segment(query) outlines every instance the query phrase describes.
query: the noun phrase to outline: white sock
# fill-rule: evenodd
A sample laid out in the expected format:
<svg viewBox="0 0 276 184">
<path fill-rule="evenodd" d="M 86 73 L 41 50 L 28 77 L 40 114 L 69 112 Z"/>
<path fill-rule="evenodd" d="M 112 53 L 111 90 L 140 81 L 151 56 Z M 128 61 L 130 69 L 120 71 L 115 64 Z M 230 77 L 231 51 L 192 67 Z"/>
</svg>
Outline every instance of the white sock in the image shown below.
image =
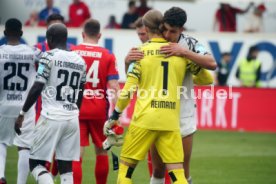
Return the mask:
<svg viewBox="0 0 276 184">
<path fill-rule="evenodd" d="M 7 146 L 5 144 L 1 143 L 0 144 L 0 178 L 4 178 L 5 176 L 5 166 L 6 160 L 7 150 Z"/>
<path fill-rule="evenodd" d="M 153 176 L 152 175 L 150 182 L 150 184 L 164 184 L 165 182 L 165 178 L 156 178 Z"/>
<path fill-rule="evenodd" d="M 37 182 L 39 184 L 54 184 L 53 180 L 50 174 L 46 169 L 46 168 L 40 165 L 37 166 L 33 169 L 32 174 Z M 40 173 L 44 172 L 43 173 L 43 174 Z"/>
<path fill-rule="evenodd" d="M 61 183 L 62 184 L 73 184 L 73 172 L 68 172 L 60 175 Z"/>
<path fill-rule="evenodd" d="M 30 150 L 25 149 L 18 151 L 19 156 L 18 161 L 18 171 L 17 180 L 17 184 L 26 184 L 28 175 L 29 173 L 29 158 Z"/>
</svg>

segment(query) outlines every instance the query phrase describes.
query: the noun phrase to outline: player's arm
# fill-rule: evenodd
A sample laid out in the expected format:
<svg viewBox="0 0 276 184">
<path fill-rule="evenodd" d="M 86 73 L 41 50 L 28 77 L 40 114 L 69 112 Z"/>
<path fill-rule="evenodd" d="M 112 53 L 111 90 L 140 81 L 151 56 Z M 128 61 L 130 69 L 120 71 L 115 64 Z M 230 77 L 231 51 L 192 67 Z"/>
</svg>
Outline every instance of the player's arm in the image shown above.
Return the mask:
<svg viewBox="0 0 276 184">
<path fill-rule="evenodd" d="M 45 84 L 40 82 L 35 82 L 31 88 L 29 92 L 26 100 L 24 104 L 22 109 L 23 113 L 27 112 L 34 104 L 37 100 L 41 93 L 43 89 Z"/>
<path fill-rule="evenodd" d="M 124 86 L 124 87 L 120 93 L 119 97 L 115 106 L 115 108 L 112 114 L 107 121 L 104 126 L 104 133 L 107 137 L 112 127 L 113 126 L 118 123 L 118 120 L 120 115 L 127 106 L 128 105 L 130 100 L 137 89 L 137 86 L 139 82 L 141 72 L 140 69 L 141 68 L 139 63 L 136 62 L 131 64 L 129 68 L 126 82 Z"/>
<path fill-rule="evenodd" d="M 112 97 L 112 102 L 114 105 L 117 101 L 117 94 L 120 89 L 119 83 L 118 80 L 114 79 L 113 80 L 109 80 L 108 82 L 108 86 L 111 91 L 113 99 Z"/>
<path fill-rule="evenodd" d="M 84 84 L 80 84 L 78 95 L 78 99 L 76 103 L 78 107 L 79 110 L 81 107 L 83 96 Z"/>
<path fill-rule="evenodd" d="M 22 123 L 24 120 L 24 114 L 34 105 L 41 93 L 44 87 L 44 83 L 36 82 L 35 82 L 31 88 L 28 94 L 27 98 L 19 115 L 15 123 L 14 130 L 15 128 L 15 132 L 19 135 L 21 134 L 21 132 L 20 128 L 22 127 Z"/>
<path fill-rule="evenodd" d="M 21 134 L 20 128 L 21 128 L 23 120 L 24 120 L 24 115 L 33 105 L 37 100 L 41 93 L 43 89 L 45 84 L 48 80 L 50 73 L 51 67 L 51 63 L 52 63 L 48 57 L 49 56 L 48 53 L 44 53 L 39 62 L 39 65 L 35 82 L 31 88 L 28 94 L 27 98 L 19 115 L 15 123 L 15 127 L 14 127 L 17 134 Z"/>
<path fill-rule="evenodd" d="M 204 68 L 211 70 L 215 70 L 217 66 L 216 62 L 212 55 L 211 55 L 204 51 L 204 53 L 200 54 L 198 53 L 202 52 L 203 48 L 200 44 L 196 45 L 195 52 L 183 47 L 177 43 L 169 43 L 171 44 L 161 47 L 161 52 L 167 55 L 166 56 L 166 57 L 175 56 L 185 57 L 185 58 L 189 59 L 198 65 Z"/>
<path fill-rule="evenodd" d="M 132 48 L 128 53 L 126 57 L 125 58 L 125 72 L 127 73 L 129 66 L 133 61 L 137 61 L 142 59 L 144 56 L 143 52 L 142 52 L 137 48 Z"/>
<path fill-rule="evenodd" d="M 120 93 L 118 100 L 115 107 L 115 110 L 120 113 L 125 109 L 128 104 L 130 100 L 133 96 L 137 89 L 141 73 L 141 67 L 139 62 L 134 62 L 136 63 L 131 63 L 131 64 L 128 70 L 127 79 L 125 84 L 124 87 Z"/>
<path fill-rule="evenodd" d="M 194 84 L 201 85 L 208 85 L 213 84 L 214 80 L 212 75 L 211 74 L 208 70 L 202 68 L 198 73 L 197 75 L 193 75 L 193 80 Z"/>
<path fill-rule="evenodd" d="M 112 54 L 110 60 L 108 67 L 108 74 L 107 78 L 108 82 L 108 87 L 110 90 L 108 95 L 111 95 L 113 105 L 114 104 L 115 104 L 117 100 L 118 95 L 117 97 L 118 91 L 120 90 L 119 81 L 118 83 L 119 78 L 119 74 L 116 65 L 116 60 L 115 55 Z"/>
<path fill-rule="evenodd" d="M 81 107 L 83 97 L 84 89 L 84 85 L 86 81 L 86 64 L 83 70 L 83 73 L 80 84 L 78 94 L 78 99 L 76 103 L 78 107 L 79 110 Z"/>
</svg>

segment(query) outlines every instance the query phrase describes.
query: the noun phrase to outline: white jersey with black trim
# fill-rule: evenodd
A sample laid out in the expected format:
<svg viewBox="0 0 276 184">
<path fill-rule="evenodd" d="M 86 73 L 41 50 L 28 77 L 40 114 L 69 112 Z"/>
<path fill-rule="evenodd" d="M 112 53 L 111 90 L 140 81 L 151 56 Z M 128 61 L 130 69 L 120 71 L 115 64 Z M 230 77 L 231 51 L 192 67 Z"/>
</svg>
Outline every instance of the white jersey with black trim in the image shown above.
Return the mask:
<svg viewBox="0 0 276 184">
<path fill-rule="evenodd" d="M 37 62 L 42 53 L 38 50 L 25 44 L 20 44 L 18 45 L 4 45 L 0 46 L 0 116 L 9 118 L 17 117 L 27 97 L 29 91 L 34 81 L 36 75 L 36 71 L 35 62 Z M 32 107 L 33 114 L 35 109 Z"/>
<path fill-rule="evenodd" d="M 184 118 L 194 116 L 195 112 L 195 108 L 196 106 L 195 101 L 192 95 L 194 94 L 192 92 L 194 88 L 192 73 L 190 72 L 186 72 L 183 82 L 183 86 L 187 89 L 184 89 L 187 91 L 185 96 L 181 95 L 180 100 L 180 118 Z M 199 54 L 204 55 L 208 54 L 208 53 L 203 45 L 200 43 L 194 38 L 190 36 L 186 35 L 182 33 L 179 38 L 178 43 L 179 44 L 183 47 L 189 49 L 189 50 Z"/>
<path fill-rule="evenodd" d="M 85 83 L 86 77 L 86 65 L 84 60 L 79 55 L 74 52 L 67 51 L 58 49 L 54 49 L 44 53 L 39 62 L 38 73 L 37 71 L 36 82 L 46 83 L 44 89 L 42 93 L 42 109 L 41 114 L 45 117 L 50 119 L 61 120 L 68 120 L 79 116 L 79 110 L 76 104 L 78 96 L 79 88 L 81 83 Z"/>
</svg>

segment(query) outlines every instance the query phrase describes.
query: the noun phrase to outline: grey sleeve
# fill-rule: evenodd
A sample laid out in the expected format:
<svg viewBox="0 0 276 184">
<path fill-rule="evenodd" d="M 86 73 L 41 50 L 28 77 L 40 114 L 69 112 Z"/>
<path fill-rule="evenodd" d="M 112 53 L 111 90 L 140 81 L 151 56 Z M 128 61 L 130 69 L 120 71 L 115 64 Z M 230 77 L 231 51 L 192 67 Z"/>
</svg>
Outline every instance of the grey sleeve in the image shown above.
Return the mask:
<svg viewBox="0 0 276 184">
<path fill-rule="evenodd" d="M 196 39 L 193 37 L 186 35 L 182 34 L 180 40 L 179 39 L 179 44 L 196 53 L 203 55 L 209 54 L 209 53 L 205 47 Z"/>
<path fill-rule="evenodd" d="M 81 82 L 79 83 L 84 84 L 86 83 L 86 63 L 84 66 L 83 74 L 81 80 Z"/>
<path fill-rule="evenodd" d="M 37 82 L 46 83 L 48 81 L 50 74 L 52 63 L 50 56 L 47 52 L 43 54 L 39 61 L 39 64 L 37 72 L 36 79 L 35 81 Z"/>
</svg>

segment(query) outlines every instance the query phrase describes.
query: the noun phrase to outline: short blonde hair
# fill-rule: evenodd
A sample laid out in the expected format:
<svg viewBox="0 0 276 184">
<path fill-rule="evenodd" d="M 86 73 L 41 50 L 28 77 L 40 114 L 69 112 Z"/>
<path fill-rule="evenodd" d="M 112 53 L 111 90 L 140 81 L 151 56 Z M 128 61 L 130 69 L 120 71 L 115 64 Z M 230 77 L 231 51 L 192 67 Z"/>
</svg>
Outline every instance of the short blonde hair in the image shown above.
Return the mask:
<svg viewBox="0 0 276 184">
<path fill-rule="evenodd" d="M 149 28 L 149 31 L 152 33 L 160 34 L 162 33 L 163 21 L 163 16 L 161 12 L 157 10 L 150 10 L 143 16 L 142 21 L 145 27 Z"/>
<path fill-rule="evenodd" d="M 135 22 L 135 26 L 136 28 L 140 28 L 144 26 L 142 21 L 142 17 L 139 17 Z"/>
</svg>

